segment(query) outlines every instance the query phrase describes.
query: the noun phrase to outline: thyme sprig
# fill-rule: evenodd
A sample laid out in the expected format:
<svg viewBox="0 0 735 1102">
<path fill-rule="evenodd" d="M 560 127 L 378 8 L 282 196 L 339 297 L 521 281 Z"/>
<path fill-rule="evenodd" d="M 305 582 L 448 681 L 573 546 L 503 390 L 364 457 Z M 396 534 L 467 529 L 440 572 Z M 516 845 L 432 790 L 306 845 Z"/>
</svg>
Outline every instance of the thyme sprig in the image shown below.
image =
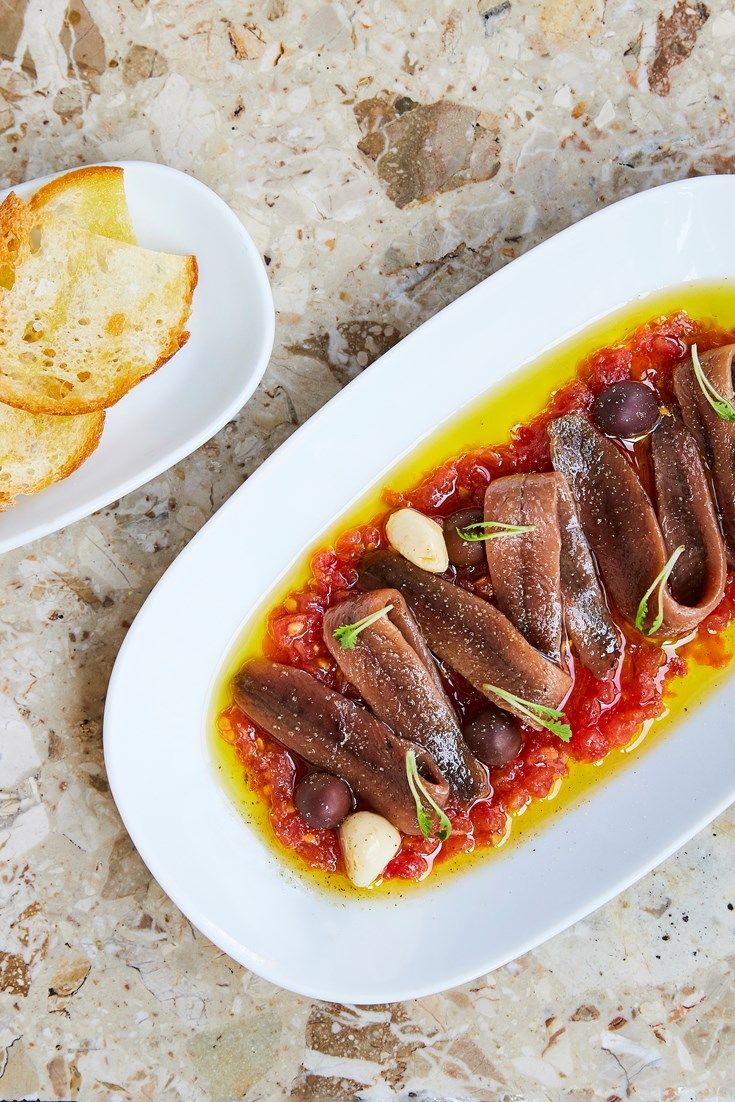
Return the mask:
<svg viewBox="0 0 735 1102">
<path fill-rule="evenodd" d="M 354 623 L 343 625 L 334 629 L 333 636 L 340 644 L 342 648 L 347 650 L 355 649 L 358 636 L 363 630 L 391 612 L 393 608 L 392 603 L 387 605 Z"/>
<path fill-rule="evenodd" d="M 650 636 L 656 633 L 662 625 L 664 613 L 663 606 L 663 596 L 666 584 L 678 560 L 685 549 L 684 545 L 680 545 L 675 550 L 643 596 L 639 604 L 635 619 L 635 627 L 645 635 Z M 647 629 L 644 625 L 648 614 L 649 600 L 655 591 L 657 591 L 657 612 L 652 623 Z"/>
</svg>

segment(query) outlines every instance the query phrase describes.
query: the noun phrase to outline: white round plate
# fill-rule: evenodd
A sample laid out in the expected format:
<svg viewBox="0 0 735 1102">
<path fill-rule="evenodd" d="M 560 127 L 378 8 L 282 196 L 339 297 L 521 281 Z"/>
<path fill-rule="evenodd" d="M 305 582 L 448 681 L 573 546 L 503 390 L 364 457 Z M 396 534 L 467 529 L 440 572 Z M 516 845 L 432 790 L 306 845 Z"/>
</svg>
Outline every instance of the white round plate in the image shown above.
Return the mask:
<svg viewBox="0 0 735 1102">
<path fill-rule="evenodd" d="M 112 675 L 105 713 L 105 757 L 112 792 L 133 840 L 154 876 L 191 922 L 233 958 L 277 984 L 310 996 L 343 1002 L 378 1003 L 425 995 L 470 980 L 521 954 L 602 904 L 671 853 L 735 798 L 735 758 L 732 735 L 735 682 L 731 681 L 624 770 L 533 838 L 453 878 L 398 897 L 327 895 L 291 874 L 235 810 L 214 774 L 206 728 L 215 678 L 243 624 L 306 546 L 312 546 L 339 515 L 420 439 L 501 378 L 597 319 L 639 298 L 691 280 L 735 279 L 735 178 L 721 177 L 678 182 L 625 200 L 572 227 L 485 281 L 401 342 L 330 402 L 264 464 L 190 543 L 155 588 L 127 635 Z"/>
<path fill-rule="evenodd" d="M 229 421 L 250 397 L 265 371 L 273 344 L 274 308 L 264 264 L 254 243 L 234 213 L 210 188 L 176 169 L 148 162 L 122 161 L 128 204 L 140 246 L 162 251 L 196 255 L 199 272 L 189 323 L 190 340 L 174 357 L 109 410 L 99 448 L 73 475 L 33 496 L 20 497 L 15 505 L 0 515 L 0 554 L 76 521 L 143 484 L 194 451 Z M 1 203 L 11 189 L 25 199 L 57 173 L 0 192 Z"/>
</svg>

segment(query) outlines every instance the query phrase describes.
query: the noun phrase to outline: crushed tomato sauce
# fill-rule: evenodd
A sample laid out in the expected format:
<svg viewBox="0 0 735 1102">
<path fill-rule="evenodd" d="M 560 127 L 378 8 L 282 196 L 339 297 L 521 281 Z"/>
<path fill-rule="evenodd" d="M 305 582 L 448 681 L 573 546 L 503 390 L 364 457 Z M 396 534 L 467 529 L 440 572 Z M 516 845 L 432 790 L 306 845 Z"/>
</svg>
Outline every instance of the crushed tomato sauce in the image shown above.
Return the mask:
<svg viewBox="0 0 735 1102">
<path fill-rule="evenodd" d="M 545 798 L 567 773 L 569 761 L 596 762 L 631 743 L 646 723 L 663 715 L 668 682 L 686 673 L 688 661 L 720 667 L 732 658 L 721 636 L 735 616 L 735 573 L 729 573 L 723 600 L 678 654 L 625 630 L 624 656 L 615 680 L 599 681 L 578 663 L 574 664 L 574 686 L 563 710 L 574 733 L 567 745 L 547 730 L 524 729 L 524 746 L 514 761 L 491 771 L 492 797 L 471 805 L 451 801 L 446 810 L 454 828 L 447 842 L 404 836 L 400 850 L 384 872 L 384 879 L 420 880 L 436 865 L 462 852 L 499 845 L 507 836 L 512 816 L 533 801 Z M 438 467 L 407 492 L 384 491 L 386 507 L 411 506 L 428 515 L 442 518 L 462 507 L 482 507 L 486 487 L 495 478 L 517 472 L 543 472 L 551 469 L 547 428 L 552 420 L 573 410 L 589 413 L 598 394 L 612 383 L 632 378 L 653 382 L 665 402 L 670 395 L 670 372 L 695 341 L 700 352 L 735 340 L 735 334 L 677 312 L 645 323 L 622 343 L 598 350 L 580 363 L 575 379 L 555 392 L 545 409 L 530 421 L 515 428 L 508 443 L 466 452 Z M 312 579 L 269 613 L 264 653 L 270 658 L 305 670 L 329 686 L 359 701 L 356 691 L 345 681 L 322 641 L 322 621 L 325 610 L 345 599 L 356 584 L 361 558 L 368 552 L 388 546 L 384 531 L 385 514 L 369 524 L 342 533 L 332 546 L 316 551 L 311 561 Z M 219 716 L 219 735 L 234 748 L 248 784 L 267 804 L 274 837 L 314 869 L 341 871 L 342 863 L 337 831 L 310 828 L 293 805 L 294 787 L 309 767 L 255 726 L 235 704 Z M 455 673 L 442 668 L 445 685 L 463 724 L 482 710 L 486 699 Z M 493 593 L 483 568 L 451 569 L 445 577 L 487 598 Z M 645 441 L 631 449 L 631 459 L 648 485 Z"/>
</svg>

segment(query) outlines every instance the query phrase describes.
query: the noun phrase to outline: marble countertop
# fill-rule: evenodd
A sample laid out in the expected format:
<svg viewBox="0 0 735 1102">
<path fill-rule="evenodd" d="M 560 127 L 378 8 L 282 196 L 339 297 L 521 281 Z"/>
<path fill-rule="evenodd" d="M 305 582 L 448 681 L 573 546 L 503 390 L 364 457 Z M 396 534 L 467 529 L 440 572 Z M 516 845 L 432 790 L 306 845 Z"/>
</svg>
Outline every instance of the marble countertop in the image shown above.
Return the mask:
<svg viewBox="0 0 735 1102">
<path fill-rule="evenodd" d="M 461 989 L 408 1004 L 357 1009 L 311 1002 L 268 985 L 229 960 L 192 928 L 151 879 L 120 824 L 105 778 L 101 738 L 102 701 L 116 651 L 144 597 L 185 543 L 266 456 L 335 392 L 403 335 L 467 288 L 562 227 L 617 198 L 667 180 L 735 169 L 735 12 L 725 0 L 483 0 L 118 0 L 0 0 L 0 186 L 84 162 L 128 157 L 161 161 L 195 174 L 230 202 L 266 258 L 278 312 L 277 344 L 265 380 L 245 411 L 192 457 L 113 506 L 2 560 L 0 600 L 0 857 L 0 1098 L 7 1099 L 154 1100 L 386 1099 L 719 1102 L 735 1097 L 733 813 L 724 816 L 634 888 L 535 952 Z"/>
</svg>

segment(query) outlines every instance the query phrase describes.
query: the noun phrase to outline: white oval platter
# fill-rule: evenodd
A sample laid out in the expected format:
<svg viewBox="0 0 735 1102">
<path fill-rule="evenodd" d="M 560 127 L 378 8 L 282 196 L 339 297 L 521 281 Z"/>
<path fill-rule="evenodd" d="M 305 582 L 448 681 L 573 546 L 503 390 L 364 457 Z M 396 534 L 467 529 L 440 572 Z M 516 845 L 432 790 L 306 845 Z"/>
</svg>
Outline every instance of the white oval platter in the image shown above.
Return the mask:
<svg viewBox="0 0 735 1102">
<path fill-rule="evenodd" d="M 245 621 L 306 547 L 420 440 L 500 379 L 605 315 L 641 297 L 693 280 L 735 279 L 735 178 L 684 180 L 629 198 L 573 226 L 483 282 L 410 335 L 345 389 L 282 446 L 221 509 L 175 561 L 147 601 L 123 643 L 109 686 L 104 731 L 106 762 L 113 794 L 128 830 L 153 875 L 195 926 L 237 961 L 277 984 L 312 997 L 352 1003 L 380 1003 L 425 995 L 475 978 L 520 955 L 600 906 L 670 854 L 735 799 L 735 754 L 732 737 L 735 681 L 731 681 L 623 771 L 530 840 L 460 875 L 399 897 L 328 896 L 289 872 L 230 803 L 213 771 L 206 730 L 215 676 Z"/>
</svg>

